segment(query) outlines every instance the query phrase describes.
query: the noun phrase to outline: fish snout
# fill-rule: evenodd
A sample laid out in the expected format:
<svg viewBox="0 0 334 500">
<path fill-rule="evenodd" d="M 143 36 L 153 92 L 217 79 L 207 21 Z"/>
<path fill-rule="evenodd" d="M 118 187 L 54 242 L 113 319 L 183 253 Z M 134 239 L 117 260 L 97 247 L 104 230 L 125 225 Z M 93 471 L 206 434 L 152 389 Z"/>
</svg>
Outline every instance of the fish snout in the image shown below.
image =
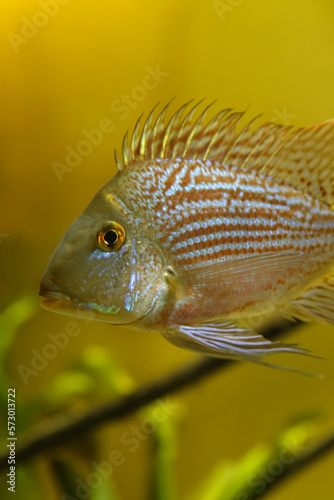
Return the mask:
<svg viewBox="0 0 334 500">
<path fill-rule="evenodd" d="M 45 298 L 59 300 L 69 299 L 68 295 L 64 294 L 54 282 L 49 278 L 45 275 L 44 275 L 40 284 L 40 288 L 39 295 Z"/>
<path fill-rule="evenodd" d="M 59 289 L 56 284 L 54 284 L 51 280 L 44 276 L 41 281 L 39 295 L 43 297 L 43 299 L 41 302 L 41 306 L 45 309 L 50 310 L 56 312 L 60 312 L 61 308 L 71 303 L 70 298 Z"/>
</svg>

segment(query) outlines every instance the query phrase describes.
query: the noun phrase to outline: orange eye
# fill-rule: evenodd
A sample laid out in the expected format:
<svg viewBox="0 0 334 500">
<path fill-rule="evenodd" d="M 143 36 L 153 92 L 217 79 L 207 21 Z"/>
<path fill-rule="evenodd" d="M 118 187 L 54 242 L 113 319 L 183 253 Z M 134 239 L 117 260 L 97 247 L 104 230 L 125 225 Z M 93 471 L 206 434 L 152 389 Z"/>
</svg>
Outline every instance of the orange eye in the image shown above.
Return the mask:
<svg viewBox="0 0 334 500">
<path fill-rule="evenodd" d="M 119 249 L 123 244 L 125 240 L 125 232 L 123 227 L 115 222 L 111 221 L 103 224 L 103 225 L 99 231 L 97 237 L 97 243 L 100 249 L 104 251 L 110 252 Z"/>
</svg>

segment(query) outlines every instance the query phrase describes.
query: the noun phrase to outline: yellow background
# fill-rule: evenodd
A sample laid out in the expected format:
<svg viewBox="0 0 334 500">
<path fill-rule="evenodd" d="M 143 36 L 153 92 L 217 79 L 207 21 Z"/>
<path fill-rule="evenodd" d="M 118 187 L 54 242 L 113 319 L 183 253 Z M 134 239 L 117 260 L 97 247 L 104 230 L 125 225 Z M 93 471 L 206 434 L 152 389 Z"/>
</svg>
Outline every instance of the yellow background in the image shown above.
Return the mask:
<svg viewBox="0 0 334 500">
<path fill-rule="evenodd" d="M 113 155 L 114 147 L 120 148 L 122 137 L 142 112 L 146 113 L 159 101 L 163 104 L 176 96 L 174 108 L 191 98 L 219 99 L 214 110 L 228 106 L 240 110 L 248 109 L 248 118 L 263 112 L 264 118 L 299 125 L 310 125 L 334 116 L 334 3 L 327 0 L 232 0 L 217 2 L 190 0 L 109 2 L 105 0 L 72 0 L 59 4 L 55 16 L 38 17 L 42 2 L 19 0 L 2 4 L 0 49 L 1 63 L 1 108 L 0 233 L 8 236 L 0 239 L 1 271 L 1 305 L 5 308 L 22 290 L 38 293 L 39 281 L 54 248 L 73 219 L 79 215 L 95 193 L 116 171 Z M 329 419 L 334 414 L 334 327 L 306 326 L 288 339 L 301 344 L 329 361 L 289 357 L 285 360 L 288 364 L 326 375 L 323 381 L 245 364 L 233 368 L 179 394 L 177 400 L 183 412 L 180 425 L 177 470 L 180 498 L 184 498 L 209 472 L 218 460 L 238 458 L 259 441 L 269 439 L 281 425 L 297 414 L 316 408 L 324 408 Z M 162 337 L 104 325 L 79 322 L 82 332 L 37 376 L 25 387 L 17 371 L 18 364 L 30 366 L 33 349 L 42 350 L 48 333 L 62 331 L 67 321 L 65 317 L 41 310 L 37 317 L 21 327 L 10 362 L 19 398 L 27 398 L 48 385 L 86 345 L 102 345 L 122 363 L 138 384 L 150 381 L 195 356 L 167 343 Z M 272 500 L 328 498 L 328 492 L 334 489 L 332 454 L 269 495 Z M 66 146 L 74 148 L 84 139 L 83 130 L 96 128 L 103 118 L 109 118 L 116 128 L 71 171 L 64 173 L 62 183 L 58 180 L 52 167 L 53 162 L 65 163 Z M 117 471 L 115 478 L 125 498 L 144 499 L 146 450 L 144 443 Z M 148 66 L 154 69 L 158 66 L 165 75 L 154 89 L 138 90 L 143 84 Z M 113 427 L 106 427 L 107 450 L 131 424 L 131 418 Z M 13 43 L 13 33 L 22 36 L 26 18 L 43 24 L 30 39 Z M 123 94 L 134 95 L 125 117 L 111 108 Z"/>
</svg>

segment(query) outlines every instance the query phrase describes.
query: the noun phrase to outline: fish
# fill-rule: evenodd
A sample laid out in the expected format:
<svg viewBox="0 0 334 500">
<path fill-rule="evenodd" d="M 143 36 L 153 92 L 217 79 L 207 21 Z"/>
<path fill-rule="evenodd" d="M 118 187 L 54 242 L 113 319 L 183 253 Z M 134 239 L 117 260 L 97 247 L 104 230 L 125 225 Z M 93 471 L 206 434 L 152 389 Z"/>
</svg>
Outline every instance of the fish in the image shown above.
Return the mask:
<svg viewBox="0 0 334 500">
<path fill-rule="evenodd" d="M 308 350 L 293 344 L 271 341 L 261 334 L 258 327 L 274 315 L 281 315 L 289 319 L 334 324 L 334 118 L 315 126 L 296 128 L 271 122 L 255 125 L 261 115 L 240 126 L 245 113 L 226 108 L 208 118 L 213 103 L 201 108 L 202 101 L 190 105 L 190 100 L 168 117 L 170 102 L 158 114 L 155 106 L 142 125 L 142 116 L 138 119 L 130 138 L 128 131 L 124 137 L 121 157 L 114 151 L 118 172 L 97 193 L 80 216 L 72 223 L 53 254 L 42 279 L 40 289 L 43 307 L 54 312 L 144 330 L 158 331 L 174 345 L 212 356 L 266 364 L 265 356 L 281 353 L 309 354 Z"/>
</svg>

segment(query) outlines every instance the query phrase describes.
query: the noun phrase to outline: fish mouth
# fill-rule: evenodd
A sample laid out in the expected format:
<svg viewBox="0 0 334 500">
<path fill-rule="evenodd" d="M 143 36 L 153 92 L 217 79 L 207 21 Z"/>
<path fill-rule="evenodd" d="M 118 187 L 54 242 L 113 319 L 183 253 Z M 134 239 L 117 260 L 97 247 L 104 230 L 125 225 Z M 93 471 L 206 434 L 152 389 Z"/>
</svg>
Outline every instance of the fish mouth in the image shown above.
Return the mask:
<svg viewBox="0 0 334 500">
<path fill-rule="evenodd" d="M 88 320 L 93 320 L 122 325 L 130 324 L 135 322 L 124 318 L 124 314 L 119 314 L 121 308 L 114 305 L 110 306 L 105 305 L 94 302 L 82 302 L 77 298 L 73 298 L 57 290 L 51 290 L 42 285 L 39 294 L 43 298 L 40 305 L 45 309 L 52 312 L 62 314 L 73 317 L 77 317 Z"/>
<path fill-rule="evenodd" d="M 66 295 L 61 292 L 57 291 L 47 291 L 41 290 L 38 294 L 44 298 L 49 299 L 59 300 L 58 299 L 64 300 L 62 299 L 69 299 L 69 296 Z"/>
<path fill-rule="evenodd" d="M 120 310 L 114 306 L 110 307 L 95 303 L 94 302 L 90 303 L 81 302 L 77 299 L 73 299 L 69 296 L 57 290 L 46 290 L 41 288 L 39 295 L 43 297 L 41 305 L 44 309 L 63 314 L 73 316 L 80 316 L 90 314 L 97 317 L 106 318 L 107 313 L 115 315 Z"/>
<path fill-rule="evenodd" d="M 62 293 L 63 292 L 56 291 L 44 290 L 40 289 L 39 295 L 44 298 L 41 302 L 41 306 L 46 309 L 53 309 L 57 308 L 61 305 L 69 304 L 72 302 L 69 296 Z"/>
</svg>

